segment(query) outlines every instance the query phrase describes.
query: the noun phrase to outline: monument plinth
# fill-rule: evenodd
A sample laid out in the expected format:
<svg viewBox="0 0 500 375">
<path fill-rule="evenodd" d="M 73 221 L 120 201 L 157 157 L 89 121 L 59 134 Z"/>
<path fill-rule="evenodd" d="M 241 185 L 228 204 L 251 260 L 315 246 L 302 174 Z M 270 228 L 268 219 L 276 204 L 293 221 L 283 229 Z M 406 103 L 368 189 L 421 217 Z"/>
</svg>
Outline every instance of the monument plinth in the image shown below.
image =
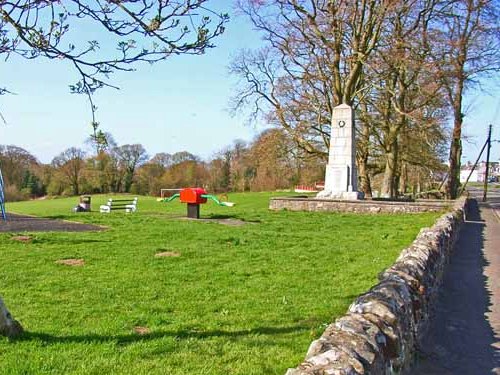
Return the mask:
<svg viewBox="0 0 500 375">
<path fill-rule="evenodd" d="M 354 111 L 349 105 L 341 104 L 333 109 L 331 127 L 331 133 L 328 163 L 326 169 L 324 190 L 317 194 L 317 198 L 322 198 L 348 200 L 354 200 L 363 199 L 363 193 L 357 191 L 356 149 L 355 144 Z"/>
</svg>

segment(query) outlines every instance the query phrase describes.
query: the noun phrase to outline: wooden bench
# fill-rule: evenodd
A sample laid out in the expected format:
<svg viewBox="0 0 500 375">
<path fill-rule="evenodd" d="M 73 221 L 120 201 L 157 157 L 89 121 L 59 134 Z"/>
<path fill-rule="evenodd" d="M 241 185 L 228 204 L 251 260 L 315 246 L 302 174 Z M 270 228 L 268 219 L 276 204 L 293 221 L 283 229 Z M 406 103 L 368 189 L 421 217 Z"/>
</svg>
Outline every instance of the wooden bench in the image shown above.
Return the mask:
<svg viewBox="0 0 500 375">
<path fill-rule="evenodd" d="M 115 210 L 125 210 L 125 212 L 135 212 L 137 209 L 137 204 L 138 198 L 136 197 L 132 199 L 114 199 L 110 198 L 105 205 L 100 205 L 100 213 L 108 213 Z"/>
</svg>

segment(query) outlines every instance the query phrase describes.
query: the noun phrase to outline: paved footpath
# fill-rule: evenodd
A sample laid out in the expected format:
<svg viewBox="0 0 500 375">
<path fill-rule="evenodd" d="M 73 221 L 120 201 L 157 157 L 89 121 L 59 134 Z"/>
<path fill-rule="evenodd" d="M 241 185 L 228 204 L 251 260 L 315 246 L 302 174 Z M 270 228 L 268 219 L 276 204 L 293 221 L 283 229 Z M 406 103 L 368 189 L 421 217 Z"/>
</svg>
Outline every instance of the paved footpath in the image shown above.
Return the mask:
<svg viewBox="0 0 500 375">
<path fill-rule="evenodd" d="M 411 375 L 447 375 L 451 374 L 464 375 L 500 374 L 500 215 L 494 204 L 484 204 L 473 200 L 467 215 L 467 220 L 460 232 L 460 236 L 444 276 L 443 284 L 437 301 L 435 314 L 431 323 L 428 336 L 422 346 L 421 351 Z"/>
</svg>

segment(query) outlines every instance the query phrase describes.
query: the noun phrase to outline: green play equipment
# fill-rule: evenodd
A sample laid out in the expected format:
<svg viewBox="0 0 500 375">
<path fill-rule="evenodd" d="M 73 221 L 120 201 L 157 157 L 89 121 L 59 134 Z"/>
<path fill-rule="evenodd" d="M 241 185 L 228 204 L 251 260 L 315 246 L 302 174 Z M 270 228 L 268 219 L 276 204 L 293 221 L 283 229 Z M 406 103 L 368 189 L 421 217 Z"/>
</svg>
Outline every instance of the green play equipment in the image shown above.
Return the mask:
<svg viewBox="0 0 500 375">
<path fill-rule="evenodd" d="M 170 197 L 163 199 L 158 199 L 158 201 L 166 202 L 170 202 L 175 199 L 179 198 L 181 202 L 187 204 L 187 216 L 190 218 L 194 218 L 199 219 L 200 215 L 200 204 L 206 203 L 208 199 L 212 200 L 217 204 L 221 206 L 231 207 L 235 204 L 231 202 L 225 202 L 221 201 L 216 197 L 207 193 L 205 189 L 201 188 L 183 188 L 180 192 L 175 194 Z"/>
<path fill-rule="evenodd" d="M 235 205 L 235 203 L 231 202 L 220 201 L 218 198 L 213 195 L 207 194 L 202 194 L 201 197 L 204 198 L 209 199 L 215 202 L 217 205 L 231 207 Z M 168 203 L 169 202 L 180 197 L 180 193 L 177 193 L 167 198 L 159 200 L 160 201 Z"/>
</svg>

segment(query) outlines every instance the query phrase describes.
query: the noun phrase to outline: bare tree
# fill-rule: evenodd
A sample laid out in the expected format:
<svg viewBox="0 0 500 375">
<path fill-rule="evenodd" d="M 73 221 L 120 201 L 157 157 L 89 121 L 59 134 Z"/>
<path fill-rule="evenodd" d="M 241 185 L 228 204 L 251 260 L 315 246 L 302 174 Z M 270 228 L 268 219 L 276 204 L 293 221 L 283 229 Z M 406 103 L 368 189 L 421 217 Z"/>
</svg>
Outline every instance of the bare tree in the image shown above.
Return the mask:
<svg viewBox="0 0 500 375">
<path fill-rule="evenodd" d="M 209 178 L 205 163 L 199 161 L 199 157 L 194 160 L 185 160 L 171 166 L 167 170 L 162 177 L 161 184 L 163 188 L 179 188 L 200 186 L 204 186 L 208 184 Z"/>
<path fill-rule="evenodd" d="M 405 150 L 410 146 L 407 141 L 411 130 L 413 140 L 417 140 L 417 134 L 423 138 L 411 149 L 415 152 L 420 144 L 424 149 L 432 135 L 441 135 L 437 139 L 443 139 L 444 122 L 436 108 L 441 109 L 446 105 L 441 98 L 441 87 L 436 81 L 435 71 L 432 67 L 430 52 L 426 45 L 424 36 L 428 33 L 428 25 L 436 6 L 436 0 L 404 0 L 394 12 L 395 17 L 388 18 L 386 31 L 377 54 L 372 55 L 365 78 L 372 81 L 373 87 L 364 99 L 375 114 L 368 116 L 367 122 L 371 122 L 375 141 L 380 147 L 383 154 L 384 174 L 381 189 L 382 196 L 393 197 L 399 195 L 400 177 L 405 168 L 403 161 L 403 154 L 409 155 Z M 404 163 L 408 163 L 417 158 L 407 157 Z M 419 152 L 420 157 L 425 153 Z"/>
<path fill-rule="evenodd" d="M 0 164 L 5 181 L 7 185 L 14 185 L 18 188 L 21 187 L 24 172 L 31 169 L 39 164 L 38 160 L 33 155 L 23 148 L 13 145 L 0 145 Z"/>
<path fill-rule="evenodd" d="M 78 195 L 80 192 L 80 187 L 82 180 L 83 172 L 85 168 L 85 152 L 79 148 L 71 147 L 61 153 L 53 159 L 51 163 L 64 178 L 67 183 L 71 186 L 73 195 Z"/>
<path fill-rule="evenodd" d="M 371 90 L 372 81 L 363 78 L 370 58 L 380 47 L 380 42 L 386 34 L 387 19 L 395 17 L 394 12 L 401 4 L 396 1 L 375 0 L 355 1 L 338 0 L 334 1 L 318 0 L 282 0 L 268 3 L 241 0 L 239 5 L 243 12 L 248 15 L 258 30 L 263 32 L 267 47 L 257 52 L 251 53 L 245 51 L 232 62 L 231 71 L 242 79 L 231 105 L 234 109 L 251 108 L 250 117 L 255 118 L 261 115 L 270 123 L 285 130 L 287 135 L 306 153 L 316 155 L 326 161 L 329 147 L 331 115 L 334 107 L 342 103 L 357 107 L 361 99 Z M 361 141 L 359 151 L 357 159 L 361 187 L 367 196 L 371 195 L 368 172 L 368 143 Z M 368 123 L 358 123 L 361 127 L 357 129 L 358 137 L 369 141 L 370 127 L 361 128 Z"/>
<path fill-rule="evenodd" d="M 449 175 L 447 187 L 447 194 L 449 198 L 456 198 L 458 193 L 461 153 L 462 155 L 462 128 L 465 115 L 464 104 L 464 97 L 468 89 L 477 87 L 479 77 L 487 77 L 496 72 L 500 71 L 500 2 L 496 0 L 450 0 L 440 2 L 440 7 L 437 11 L 431 25 L 432 29 L 427 40 L 429 47 L 433 49 L 435 69 L 439 72 L 439 78 L 444 88 L 445 96 L 452 110 L 453 118 L 453 127 L 449 153 Z"/>
<path fill-rule="evenodd" d="M 386 160 L 384 186 L 385 195 L 393 196 L 397 193 L 399 166 L 399 134 L 411 122 L 437 126 L 434 120 L 426 118 L 427 106 L 436 105 L 439 90 L 429 69 L 428 49 L 423 40 L 438 0 L 364 1 L 355 2 L 339 1 L 314 1 L 283 0 L 272 3 L 240 1 L 240 7 L 265 36 L 268 46 L 256 52 L 243 51 L 231 65 L 231 71 L 242 80 L 231 106 L 236 110 L 250 107 L 253 118 L 262 114 L 267 121 L 283 129 L 303 150 L 326 159 L 329 144 L 331 111 L 334 106 L 343 103 L 356 106 L 359 119 L 357 132 L 358 146 L 357 159 L 361 188 L 367 195 L 371 195 L 369 159 L 373 141 L 378 141 Z"/>
<path fill-rule="evenodd" d="M 323 0 L 280 0 L 272 2 L 259 2 L 248 0 L 240 0 L 239 7 L 251 20 L 256 28 L 263 33 L 267 47 L 255 53 L 242 52 L 231 65 L 231 71 L 242 79 L 240 89 L 233 99 L 232 107 L 236 110 L 250 106 L 253 117 L 263 114 L 268 121 L 283 129 L 306 152 L 320 155 L 326 160 L 329 142 L 331 115 L 333 107 L 342 103 L 352 105 L 356 97 L 363 92 L 362 79 L 365 62 L 377 47 L 387 14 L 391 11 L 394 2 L 381 0 L 348 1 L 344 0 L 331 1 Z"/>
<path fill-rule="evenodd" d="M 153 156 L 149 162 L 150 163 L 155 164 L 160 166 L 164 169 L 167 168 L 172 165 L 173 161 L 172 160 L 172 155 L 167 153 L 161 152 L 163 153 L 158 153 Z"/>
<path fill-rule="evenodd" d="M 144 147 L 140 144 L 127 144 L 115 148 L 114 151 L 120 167 L 124 172 L 124 188 L 125 192 L 130 192 L 130 188 L 132 184 L 136 168 L 144 163 L 148 160 L 148 156 Z"/>
<path fill-rule="evenodd" d="M 282 189 L 291 187 L 299 182 L 303 161 L 301 157 L 302 153 L 297 148 L 296 144 L 290 140 L 282 129 L 268 129 L 257 136 L 249 150 L 249 160 L 251 163 L 253 174 L 250 184 L 253 191 Z"/>
<path fill-rule="evenodd" d="M 187 151 L 180 151 L 171 155 L 171 163 L 174 164 L 178 164 L 187 161 L 194 161 L 198 162 L 199 161 L 199 157 Z"/>
</svg>

